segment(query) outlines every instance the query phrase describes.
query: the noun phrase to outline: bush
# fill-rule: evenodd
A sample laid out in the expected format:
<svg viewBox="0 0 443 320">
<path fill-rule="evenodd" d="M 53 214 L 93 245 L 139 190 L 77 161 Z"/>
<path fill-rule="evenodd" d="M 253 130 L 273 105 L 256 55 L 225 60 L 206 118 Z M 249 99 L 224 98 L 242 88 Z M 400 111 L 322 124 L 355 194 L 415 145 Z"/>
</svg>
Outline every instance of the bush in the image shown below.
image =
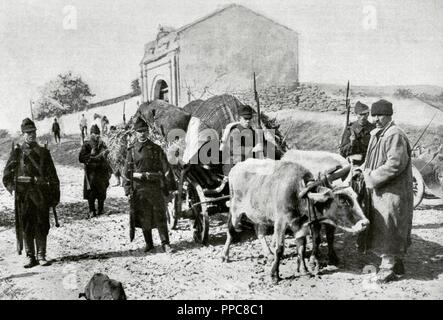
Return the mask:
<svg viewBox="0 0 443 320">
<path fill-rule="evenodd" d="M 410 89 L 402 89 L 400 88 L 396 90 L 394 94 L 395 97 L 403 99 L 413 98 L 414 96 L 414 95 Z"/>
<path fill-rule="evenodd" d="M 9 135 L 8 131 L 4 129 L 0 129 L 0 139 L 3 139 L 8 137 Z"/>
</svg>

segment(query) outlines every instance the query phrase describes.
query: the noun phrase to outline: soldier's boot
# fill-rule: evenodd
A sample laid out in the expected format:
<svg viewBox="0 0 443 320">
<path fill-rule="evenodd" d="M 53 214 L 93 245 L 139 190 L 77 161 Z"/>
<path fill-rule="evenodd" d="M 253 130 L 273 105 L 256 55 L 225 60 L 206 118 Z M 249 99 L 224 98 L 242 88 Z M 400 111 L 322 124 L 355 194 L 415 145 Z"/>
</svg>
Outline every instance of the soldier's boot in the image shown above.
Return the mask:
<svg viewBox="0 0 443 320">
<path fill-rule="evenodd" d="M 47 241 L 46 237 L 40 237 L 36 239 L 37 251 L 37 256 L 38 264 L 42 266 L 49 266 L 50 264 L 50 262 L 46 260 L 46 249 Z"/>
<path fill-rule="evenodd" d="M 98 199 L 98 215 L 102 215 L 104 212 L 104 200 L 102 199 Z"/>
<path fill-rule="evenodd" d="M 25 234 L 24 240 L 26 256 L 26 261 L 24 265 L 22 266 L 25 268 L 30 268 L 37 265 L 38 263 L 36 259 L 35 258 L 35 250 L 34 241 L 33 237 L 27 237 Z"/>
<path fill-rule="evenodd" d="M 96 216 L 95 201 L 95 199 L 88 199 L 89 213 L 89 218 L 92 218 Z"/>
<path fill-rule="evenodd" d="M 379 272 L 377 274 L 377 283 L 381 284 L 397 280 L 397 277 L 395 271 L 394 273 L 395 258 L 391 255 L 382 255 L 382 261 L 381 263 Z"/>
<path fill-rule="evenodd" d="M 35 256 L 27 256 L 26 259 L 26 261 L 24 265 L 22 266 L 25 268 L 31 268 L 37 265 L 38 265 L 38 263 L 36 259 L 35 260 Z"/>
<path fill-rule="evenodd" d="M 143 233 L 146 245 L 144 251 L 145 252 L 149 252 L 153 250 L 154 248 L 152 236 L 152 230 L 144 230 Z"/>
<path fill-rule="evenodd" d="M 168 253 L 172 253 L 176 251 L 170 246 L 169 240 L 169 236 L 167 227 L 166 225 L 164 226 L 158 227 L 158 230 L 162 246 L 163 252 Z"/>
<path fill-rule="evenodd" d="M 403 275 L 405 274 L 405 270 L 403 262 L 401 258 L 396 257 L 395 259 L 395 263 L 393 269 L 394 273 L 397 275 Z"/>
</svg>

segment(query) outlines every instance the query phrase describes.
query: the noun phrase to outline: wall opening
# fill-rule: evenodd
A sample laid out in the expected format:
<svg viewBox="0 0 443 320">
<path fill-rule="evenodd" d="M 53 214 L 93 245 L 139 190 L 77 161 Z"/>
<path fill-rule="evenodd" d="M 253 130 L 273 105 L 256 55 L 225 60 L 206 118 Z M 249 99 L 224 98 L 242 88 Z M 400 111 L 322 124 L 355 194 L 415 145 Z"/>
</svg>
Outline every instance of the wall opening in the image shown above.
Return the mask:
<svg viewBox="0 0 443 320">
<path fill-rule="evenodd" d="M 154 95 L 154 99 L 165 100 L 163 101 L 169 102 L 169 88 L 167 84 L 164 80 L 158 80 L 155 86 Z"/>
</svg>

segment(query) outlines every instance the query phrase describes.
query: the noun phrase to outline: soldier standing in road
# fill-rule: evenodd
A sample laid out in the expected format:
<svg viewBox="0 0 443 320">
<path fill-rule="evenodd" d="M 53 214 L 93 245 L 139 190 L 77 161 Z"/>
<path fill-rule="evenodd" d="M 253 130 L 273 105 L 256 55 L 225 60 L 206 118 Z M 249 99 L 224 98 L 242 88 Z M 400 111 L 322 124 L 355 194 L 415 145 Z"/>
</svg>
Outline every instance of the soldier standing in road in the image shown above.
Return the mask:
<svg viewBox="0 0 443 320">
<path fill-rule="evenodd" d="M 98 215 L 104 214 L 104 203 L 112 171 L 108 163 L 107 158 L 108 151 L 107 147 L 100 137 L 100 130 L 97 125 L 92 125 L 90 132 L 90 140 L 87 140 L 82 146 L 79 156 L 79 161 L 85 165 L 84 186 L 84 199 L 88 200 L 89 208 L 89 217 L 91 218 L 96 216 L 95 200 L 97 199 L 98 205 Z"/>
<path fill-rule="evenodd" d="M 157 228 L 160 236 L 162 248 L 164 252 L 172 252 L 170 245 L 168 232 L 165 199 L 169 192 L 177 189 L 173 173 L 162 148 L 148 139 L 149 130 L 148 125 L 139 117 L 134 124 L 134 129 L 136 132 L 136 140 L 134 144 L 128 148 L 127 156 L 125 162 L 124 172 L 125 182 L 124 187 L 126 196 L 129 196 L 130 208 L 130 240 L 133 241 L 135 232 L 135 228 L 141 228 L 146 242 L 145 252 L 149 252 L 154 248 L 152 236 L 152 229 Z"/>
<path fill-rule="evenodd" d="M 87 120 L 84 114 L 83 113 L 79 124 L 81 135 L 82 143 L 84 143 L 84 140 L 87 135 Z"/>
<path fill-rule="evenodd" d="M 411 146 L 405 133 L 392 120 L 393 110 L 391 102 L 384 100 L 380 100 L 372 105 L 371 112 L 372 116 L 376 118 L 376 129 L 372 131 L 367 153 L 366 161 L 362 167 L 367 190 L 367 194 L 365 210 L 370 222 L 370 226 L 367 241 L 367 247 L 380 256 L 382 260 L 378 274 L 378 281 L 382 283 L 394 280 L 400 275 L 404 274 L 403 258 L 411 242 L 411 235 L 413 211 L 413 196 L 411 157 Z"/>
<path fill-rule="evenodd" d="M 358 101 L 353 109 L 357 117 L 357 121 L 350 123 L 344 132 L 340 148 L 340 154 L 347 159 L 349 156 L 354 165 L 360 165 L 364 162 L 370 138 L 370 132 L 375 129 L 375 125 L 368 121 L 369 112 L 369 108 L 367 105 L 363 104 Z"/>
<path fill-rule="evenodd" d="M 49 215 L 50 207 L 54 207 L 59 203 L 60 197 L 60 189 L 58 176 L 51 156 L 49 150 L 40 146 L 36 140 L 36 128 L 34 122 L 28 118 L 22 121 L 21 130 L 25 137 L 25 141 L 21 146 L 17 145 L 12 151 L 6 165 L 3 175 L 3 183 L 5 187 L 11 194 L 15 191 L 15 209 L 17 245 L 18 253 L 21 254 L 24 244 L 26 255 L 26 259 L 25 268 L 30 268 L 38 264 L 45 266 L 50 265 L 46 258 L 47 237 L 50 228 Z"/>
</svg>

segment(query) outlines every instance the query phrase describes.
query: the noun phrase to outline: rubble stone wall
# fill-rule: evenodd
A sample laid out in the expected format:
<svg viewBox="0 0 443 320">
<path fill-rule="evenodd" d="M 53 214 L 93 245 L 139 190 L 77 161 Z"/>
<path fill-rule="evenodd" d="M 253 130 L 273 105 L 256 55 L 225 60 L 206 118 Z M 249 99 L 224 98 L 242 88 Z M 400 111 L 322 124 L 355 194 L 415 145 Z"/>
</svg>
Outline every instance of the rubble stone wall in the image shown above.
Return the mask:
<svg viewBox="0 0 443 320">
<path fill-rule="evenodd" d="M 346 113 L 345 98 L 339 99 L 328 94 L 315 85 L 307 84 L 299 84 L 301 85 L 291 87 L 273 86 L 266 88 L 262 88 L 258 89 L 259 98 L 262 111 L 272 112 L 284 109 L 290 109 L 295 108 L 304 110 L 321 112 L 336 111 L 342 113 Z M 243 103 L 255 106 L 254 94 L 252 90 L 244 90 L 230 93 L 234 95 Z"/>
</svg>

